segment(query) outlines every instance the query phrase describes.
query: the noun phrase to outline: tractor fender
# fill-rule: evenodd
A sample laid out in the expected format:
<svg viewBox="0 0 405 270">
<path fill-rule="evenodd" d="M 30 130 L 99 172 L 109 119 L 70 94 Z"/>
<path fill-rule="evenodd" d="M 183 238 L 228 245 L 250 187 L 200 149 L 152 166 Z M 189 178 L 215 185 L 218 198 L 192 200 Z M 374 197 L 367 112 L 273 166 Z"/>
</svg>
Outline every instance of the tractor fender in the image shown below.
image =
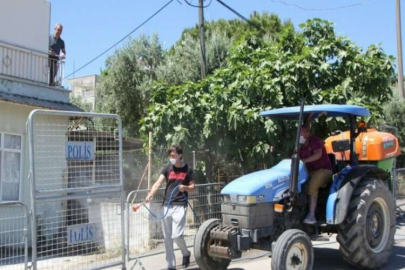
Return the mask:
<svg viewBox="0 0 405 270">
<path fill-rule="evenodd" d="M 341 173 L 336 174 L 330 190 L 327 205 L 327 223 L 330 224 L 337 225 L 343 222 L 346 217 L 347 212 L 353 192 L 356 188 L 358 184 L 363 178 L 367 177 L 371 177 L 383 180 L 389 179 L 389 173 L 386 172 L 379 168 L 374 165 L 357 165 L 352 167 L 347 167 L 340 172 Z"/>
</svg>

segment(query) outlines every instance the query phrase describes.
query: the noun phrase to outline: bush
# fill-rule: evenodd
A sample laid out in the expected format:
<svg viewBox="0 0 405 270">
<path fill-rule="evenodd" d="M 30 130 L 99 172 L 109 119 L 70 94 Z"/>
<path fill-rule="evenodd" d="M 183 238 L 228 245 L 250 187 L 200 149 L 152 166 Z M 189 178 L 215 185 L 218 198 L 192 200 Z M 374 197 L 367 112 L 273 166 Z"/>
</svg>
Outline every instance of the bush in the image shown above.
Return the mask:
<svg viewBox="0 0 405 270">
<path fill-rule="evenodd" d="M 405 151 L 405 124 L 404 126 L 405 118 L 405 102 L 399 98 L 395 98 L 384 106 L 384 116 L 385 124 L 398 128 L 398 138 L 400 145 L 403 154 Z M 402 168 L 400 167 L 405 167 L 405 155 L 401 154 L 397 159 L 397 167 Z"/>
</svg>

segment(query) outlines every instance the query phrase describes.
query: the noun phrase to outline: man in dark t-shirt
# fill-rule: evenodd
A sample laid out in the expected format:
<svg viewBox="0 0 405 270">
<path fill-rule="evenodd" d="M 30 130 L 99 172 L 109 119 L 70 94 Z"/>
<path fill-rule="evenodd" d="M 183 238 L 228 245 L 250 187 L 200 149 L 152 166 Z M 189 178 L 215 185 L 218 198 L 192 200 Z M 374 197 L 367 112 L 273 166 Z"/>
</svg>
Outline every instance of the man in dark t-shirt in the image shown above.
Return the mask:
<svg viewBox="0 0 405 270">
<path fill-rule="evenodd" d="M 183 267 L 186 268 L 190 265 L 190 251 L 188 250 L 183 236 L 186 219 L 186 213 L 188 193 L 195 191 L 195 184 L 193 178 L 193 170 L 186 164 L 182 162 L 182 148 L 177 145 L 172 145 L 168 151 L 170 162 L 161 172 L 161 174 L 157 182 L 153 185 L 151 190 L 146 199 L 147 202 L 151 201 L 153 196 L 162 184 L 166 183 L 164 203 L 164 213 L 168 211 L 166 216 L 162 221 L 166 255 L 166 259 L 169 270 L 176 269 L 176 264 L 173 246 L 173 240 L 174 240 L 182 252 L 183 258 Z"/>
<path fill-rule="evenodd" d="M 332 179 L 333 172 L 332 171 L 332 166 L 323 143 L 321 139 L 311 134 L 308 127 L 302 125 L 301 130 L 300 142 L 302 145 L 299 151 L 299 156 L 301 160 L 305 164 L 310 176 L 307 192 L 309 196 L 310 211 L 304 221 L 304 223 L 311 224 L 316 224 L 315 212 L 317 204 L 317 200 L 319 189 L 327 185 Z"/>
<path fill-rule="evenodd" d="M 178 205 L 187 206 L 188 191 L 183 192 L 179 191 L 172 193 L 175 188 L 180 185 L 189 186 L 190 182 L 193 181 L 192 176 L 193 172 L 191 168 L 190 169 L 186 163 L 181 167 L 177 167 L 171 163 L 162 169 L 161 175 L 164 175 L 166 180 L 166 188 L 165 192 L 164 205 L 167 206 L 169 202 L 171 194 L 172 195 L 171 202 L 172 205 Z"/>
<path fill-rule="evenodd" d="M 58 69 L 59 60 L 60 60 L 64 59 L 66 55 L 66 51 L 65 44 L 61 36 L 63 30 L 63 26 L 59 23 L 55 26 L 54 30 L 54 34 L 50 35 L 49 42 L 49 56 L 50 78 L 50 84 L 52 87 L 55 83 L 55 76 L 57 75 Z"/>
</svg>

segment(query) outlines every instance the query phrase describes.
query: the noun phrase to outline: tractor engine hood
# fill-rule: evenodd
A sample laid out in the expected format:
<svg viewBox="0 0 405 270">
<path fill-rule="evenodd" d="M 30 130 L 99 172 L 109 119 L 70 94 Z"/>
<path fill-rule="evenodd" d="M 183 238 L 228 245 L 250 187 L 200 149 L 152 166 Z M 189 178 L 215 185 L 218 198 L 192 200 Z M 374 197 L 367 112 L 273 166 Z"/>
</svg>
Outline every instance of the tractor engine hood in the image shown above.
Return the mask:
<svg viewBox="0 0 405 270">
<path fill-rule="evenodd" d="M 257 196 L 257 202 L 276 202 L 282 199 L 283 193 L 290 187 L 291 163 L 291 159 L 285 159 L 272 168 L 251 173 L 238 178 L 227 185 L 221 190 L 221 195 L 229 195 L 231 202 L 237 202 L 237 196 Z M 304 164 L 300 161 L 299 169 L 298 192 L 301 192 L 301 185 L 307 181 L 308 174 Z"/>
</svg>

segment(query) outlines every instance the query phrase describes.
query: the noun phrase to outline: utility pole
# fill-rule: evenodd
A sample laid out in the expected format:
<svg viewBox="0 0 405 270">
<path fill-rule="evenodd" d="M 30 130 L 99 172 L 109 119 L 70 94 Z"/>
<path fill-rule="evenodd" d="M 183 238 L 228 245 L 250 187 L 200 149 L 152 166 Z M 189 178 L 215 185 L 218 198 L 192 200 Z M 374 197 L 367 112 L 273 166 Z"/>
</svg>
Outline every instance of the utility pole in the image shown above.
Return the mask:
<svg viewBox="0 0 405 270">
<path fill-rule="evenodd" d="M 204 20 L 204 0 L 199 0 L 199 24 L 200 36 L 201 58 L 201 79 L 204 79 L 206 76 L 206 60 L 205 41 Z M 211 183 L 213 179 L 211 159 L 210 152 L 207 144 L 205 141 L 205 161 L 206 169 L 207 183 Z M 208 205 L 211 205 L 210 201 Z"/>
<path fill-rule="evenodd" d="M 205 44 L 205 40 L 204 21 L 204 0 L 199 0 L 199 24 L 200 36 L 201 56 L 201 79 L 204 79 L 206 76 L 206 59 Z"/>
<path fill-rule="evenodd" d="M 401 23 L 401 9 L 400 0 L 396 0 L 396 20 L 397 40 L 398 60 L 398 84 L 399 96 L 402 100 L 403 99 L 405 94 L 404 91 L 403 70 L 402 46 L 402 42 Z"/>
<path fill-rule="evenodd" d="M 152 185 L 151 183 L 152 167 L 152 132 L 149 132 L 149 141 L 148 158 L 148 189 L 151 189 Z"/>
</svg>

